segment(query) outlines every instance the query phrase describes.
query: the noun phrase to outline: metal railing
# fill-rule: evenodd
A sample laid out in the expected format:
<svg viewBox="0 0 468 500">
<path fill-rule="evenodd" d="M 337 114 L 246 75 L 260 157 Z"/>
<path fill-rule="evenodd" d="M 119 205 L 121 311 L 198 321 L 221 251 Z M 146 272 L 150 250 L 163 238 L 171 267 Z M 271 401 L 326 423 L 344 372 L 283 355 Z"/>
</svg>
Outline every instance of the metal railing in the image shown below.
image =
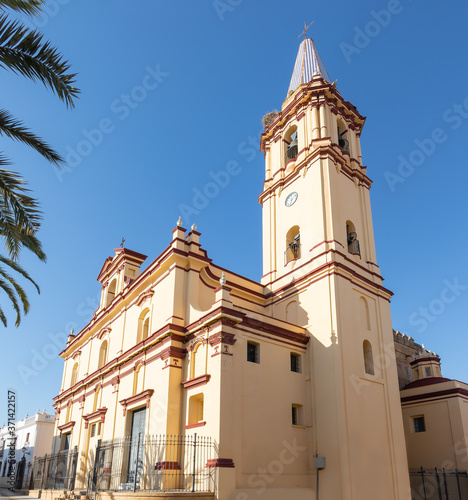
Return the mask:
<svg viewBox="0 0 468 500">
<path fill-rule="evenodd" d="M 73 490 L 76 476 L 78 452 L 76 447 L 70 450 L 63 451 L 53 454 L 46 455 L 42 457 L 37 457 L 34 459 L 30 483 L 30 489 L 54 489 Z"/>
<path fill-rule="evenodd" d="M 216 458 L 216 447 L 211 438 L 194 435 L 189 436 L 169 435 L 145 436 L 140 434 L 135 438 L 128 437 L 111 441 L 99 441 L 96 450 L 94 462 L 88 476 L 88 491 L 136 491 L 140 490 L 169 492 L 173 491 L 206 492 L 214 491 L 215 474 L 212 465 Z"/>
<path fill-rule="evenodd" d="M 468 499 L 468 476 L 467 471 L 460 471 L 456 469 L 448 471 L 444 468 L 440 469 L 436 468 L 434 469 L 426 470 L 422 467 L 417 470 L 410 471 L 410 476 L 412 500 L 464 500 Z"/>
</svg>

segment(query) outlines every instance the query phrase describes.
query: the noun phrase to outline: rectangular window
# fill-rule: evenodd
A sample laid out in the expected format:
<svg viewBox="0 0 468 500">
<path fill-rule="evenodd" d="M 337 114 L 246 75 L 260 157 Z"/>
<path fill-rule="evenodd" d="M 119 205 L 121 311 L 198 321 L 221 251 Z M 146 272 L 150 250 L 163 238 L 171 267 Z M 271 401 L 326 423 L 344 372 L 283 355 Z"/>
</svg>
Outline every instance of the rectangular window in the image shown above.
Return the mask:
<svg viewBox="0 0 468 500">
<path fill-rule="evenodd" d="M 96 424 L 92 424 L 91 427 L 91 438 L 94 437 L 95 437 L 96 433 Z"/>
<path fill-rule="evenodd" d="M 292 406 L 292 425 L 298 425 L 298 413 L 297 408 L 296 406 Z"/>
<path fill-rule="evenodd" d="M 426 431 L 425 422 L 424 416 L 418 416 L 416 417 L 411 417 L 413 418 L 414 430 L 415 433 L 425 432 Z"/>
<path fill-rule="evenodd" d="M 431 376 L 431 371 L 430 367 L 426 367 L 425 370 L 426 375 L 427 377 Z"/>
<path fill-rule="evenodd" d="M 300 373 L 301 371 L 301 365 L 300 360 L 301 362 L 301 356 L 297 354 L 293 353 L 290 354 L 291 371 L 293 372 Z"/>
<path fill-rule="evenodd" d="M 30 433 L 27 433 L 26 438 L 26 442 L 29 442 Z"/>
<path fill-rule="evenodd" d="M 302 406 L 300 405 L 293 404 L 292 407 L 292 415 L 291 413 L 292 419 L 292 425 L 298 426 L 303 425 L 302 420 Z"/>
<path fill-rule="evenodd" d="M 251 342 L 247 342 L 247 360 L 248 362 L 259 363 L 259 345 L 255 343 Z"/>
</svg>

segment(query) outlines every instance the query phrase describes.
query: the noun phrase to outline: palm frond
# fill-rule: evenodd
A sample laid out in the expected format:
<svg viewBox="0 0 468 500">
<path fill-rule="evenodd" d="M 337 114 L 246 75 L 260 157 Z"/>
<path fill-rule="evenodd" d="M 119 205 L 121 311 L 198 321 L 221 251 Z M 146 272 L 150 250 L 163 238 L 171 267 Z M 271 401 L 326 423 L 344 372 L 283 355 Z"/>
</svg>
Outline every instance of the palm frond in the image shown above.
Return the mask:
<svg viewBox="0 0 468 500">
<path fill-rule="evenodd" d="M 41 7 L 44 4 L 45 0 L 0 0 L 0 8 L 2 11 L 6 7 L 12 10 L 22 12 L 31 15 L 37 14 L 42 10 Z"/>
<path fill-rule="evenodd" d="M 13 278 L 5 271 L 0 267 L 0 275 L 10 282 L 21 301 L 23 308 L 25 314 L 29 313 L 30 305 L 25 292 L 23 288 L 18 284 L 14 278 Z"/>
<path fill-rule="evenodd" d="M 39 239 L 35 235 L 31 234 L 25 234 L 19 231 L 18 238 L 21 245 L 29 250 L 33 253 L 38 257 L 40 261 L 45 262 L 47 261 L 47 257 L 42 248 L 42 245 Z"/>
<path fill-rule="evenodd" d="M 0 262 L 7 265 L 20 274 L 34 285 L 39 293 L 40 293 L 40 288 L 24 269 L 22 267 L 12 260 L 6 257 L 5 257 L 0 254 Z"/>
<path fill-rule="evenodd" d="M 15 324 L 17 327 L 20 323 L 21 319 L 21 311 L 16 297 L 15 292 L 8 282 L 11 280 L 6 280 L 2 278 L 3 273 L 0 268 L 0 290 L 4 291 L 10 300 L 17 314 L 17 318 Z"/>
<path fill-rule="evenodd" d="M 36 30 L 31 30 L 18 21 L 10 21 L 7 16 L 3 14 L 0 18 L 0 66 L 22 75 L 35 81 L 39 80 L 69 106 L 74 107 L 74 99 L 79 95 L 79 90 L 73 86 L 76 74 L 68 73 L 70 65 L 62 56 L 58 50 L 45 40 L 42 34 Z"/>
<path fill-rule="evenodd" d="M 0 306 L 0 320 L 3 324 L 6 328 L 7 326 L 7 320 L 5 315 L 3 311 Z"/>
<path fill-rule="evenodd" d="M 46 159 L 57 166 L 64 162 L 63 158 L 48 144 L 24 126 L 22 122 L 14 118 L 9 112 L 4 109 L 0 109 L 0 134 L 23 143 L 34 149 Z"/>
<path fill-rule="evenodd" d="M 42 248 L 42 244 L 38 238 L 32 234 L 26 234 L 15 225 L 11 218 L 7 217 L 5 213 L 0 210 L 0 236 L 5 237 L 5 249 L 13 261 L 17 261 L 22 248 L 26 248 L 36 255 L 41 262 L 46 262 L 47 258 Z"/>
<path fill-rule="evenodd" d="M 5 247 L 9 256 L 13 259 L 17 261 L 22 246 L 27 248 L 37 255 L 39 259 L 44 261 L 46 258 L 39 241 L 35 235 L 39 227 L 41 219 L 41 214 L 36 200 L 29 196 L 29 190 L 24 187 L 26 183 L 18 174 L 4 169 L 0 169 L 0 235 L 5 238 Z M 0 154 L 0 164 L 4 165 L 9 162 L 5 157 Z"/>
<path fill-rule="evenodd" d="M 13 214 L 11 210 L 10 210 L 2 204 L 0 207 L 0 236 L 3 236 L 5 240 L 5 249 L 10 257 L 16 261 L 19 257 L 21 246 L 18 235 L 18 227 L 15 223 L 15 219 Z"/>
<path fill-rule="evenodd" d="M 0 203 L 13 212 L 15 216 L 15 221 L 20 227 L 25 229 L 28 233 L 35 234 L 40 226 L 42 215 L 39 209 L 39 205 L 36 199 L 29 196 L 30 190 L 25 187 L 28 184 L 15 172 L 0 168 Z M 8 161 L 0 152 L 0 165 L 8 165 Z"/>
</svg>

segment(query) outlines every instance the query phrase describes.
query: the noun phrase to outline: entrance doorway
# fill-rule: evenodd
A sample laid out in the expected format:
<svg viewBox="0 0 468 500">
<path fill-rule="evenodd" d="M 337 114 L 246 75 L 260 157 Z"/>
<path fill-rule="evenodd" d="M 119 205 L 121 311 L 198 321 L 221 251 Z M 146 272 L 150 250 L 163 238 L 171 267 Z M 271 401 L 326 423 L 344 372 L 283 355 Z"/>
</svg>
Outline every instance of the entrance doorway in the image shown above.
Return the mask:
<svg viewBox="0 0 468 500">
<path fill-rule="evenodd" d="M 141 475 L 143 471 L 144 443 L 146 412 L 146 408 L 133 411 L 132 416 L 131 435 L 131 439 L 128 469 L 128 482 L 133 485 L 134 489 L 139 489 Z"/>
<path fill-rule="evenodd" d="M 98 462 L 97 464 L 99 450 L 97 448 L 98 443 L 100 438 L 101 430 L 101 422 L 97 422 L 90 424 L 89 429 L 88 454 L 88 475 L 87 479 L 90 480 L 90 474 L 92 474 L 92 478 L 93 490 L 94 492 L 94 485 L 96 484 L 97 476 L 97 470 Z"/>
</svg>

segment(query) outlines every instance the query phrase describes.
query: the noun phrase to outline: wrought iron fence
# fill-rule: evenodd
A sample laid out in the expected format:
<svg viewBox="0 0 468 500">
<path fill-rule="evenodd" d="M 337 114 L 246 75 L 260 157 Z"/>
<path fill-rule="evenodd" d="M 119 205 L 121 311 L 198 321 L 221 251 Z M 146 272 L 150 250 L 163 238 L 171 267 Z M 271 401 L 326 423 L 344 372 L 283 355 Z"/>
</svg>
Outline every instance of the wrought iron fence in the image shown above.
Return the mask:
<svg viewBox="0 0 468 500">
<path fill-rule="evenodd" d="M 468 475 L 467 471 L 460 471 L 457 469 L 448 471 L 444 469 L 425 470 L 422 468 L 410 472 L 412 500 L 464 500 L 468 499 Z"/>
<path fill-rule="evenodd" d="M 215 474 L 213 466 L 216 458 L 216 449 L 215 444 L 210 437 L 170 435 L 144 436 L 140 434 L 136 437 L 128 437 L 111 441 L 99 441 L 97 447 L 93 465 L 88 474 L 88 491 L 135 491 L 139 490 L 160 491 L 180 491 L 203 492 L 214 491 Z"/>
<path fill-rule="evenodd" d="M 34 459 L 30 483 L 30 489 L 56 489 L 73 490 L 74 486 L 77 467 L 77 461 L 78 455 L 77 446 L 71 450 L 62 451 L 54 454 L 46 455 L 42 457 L 37 457 Z"/>
</svg>

